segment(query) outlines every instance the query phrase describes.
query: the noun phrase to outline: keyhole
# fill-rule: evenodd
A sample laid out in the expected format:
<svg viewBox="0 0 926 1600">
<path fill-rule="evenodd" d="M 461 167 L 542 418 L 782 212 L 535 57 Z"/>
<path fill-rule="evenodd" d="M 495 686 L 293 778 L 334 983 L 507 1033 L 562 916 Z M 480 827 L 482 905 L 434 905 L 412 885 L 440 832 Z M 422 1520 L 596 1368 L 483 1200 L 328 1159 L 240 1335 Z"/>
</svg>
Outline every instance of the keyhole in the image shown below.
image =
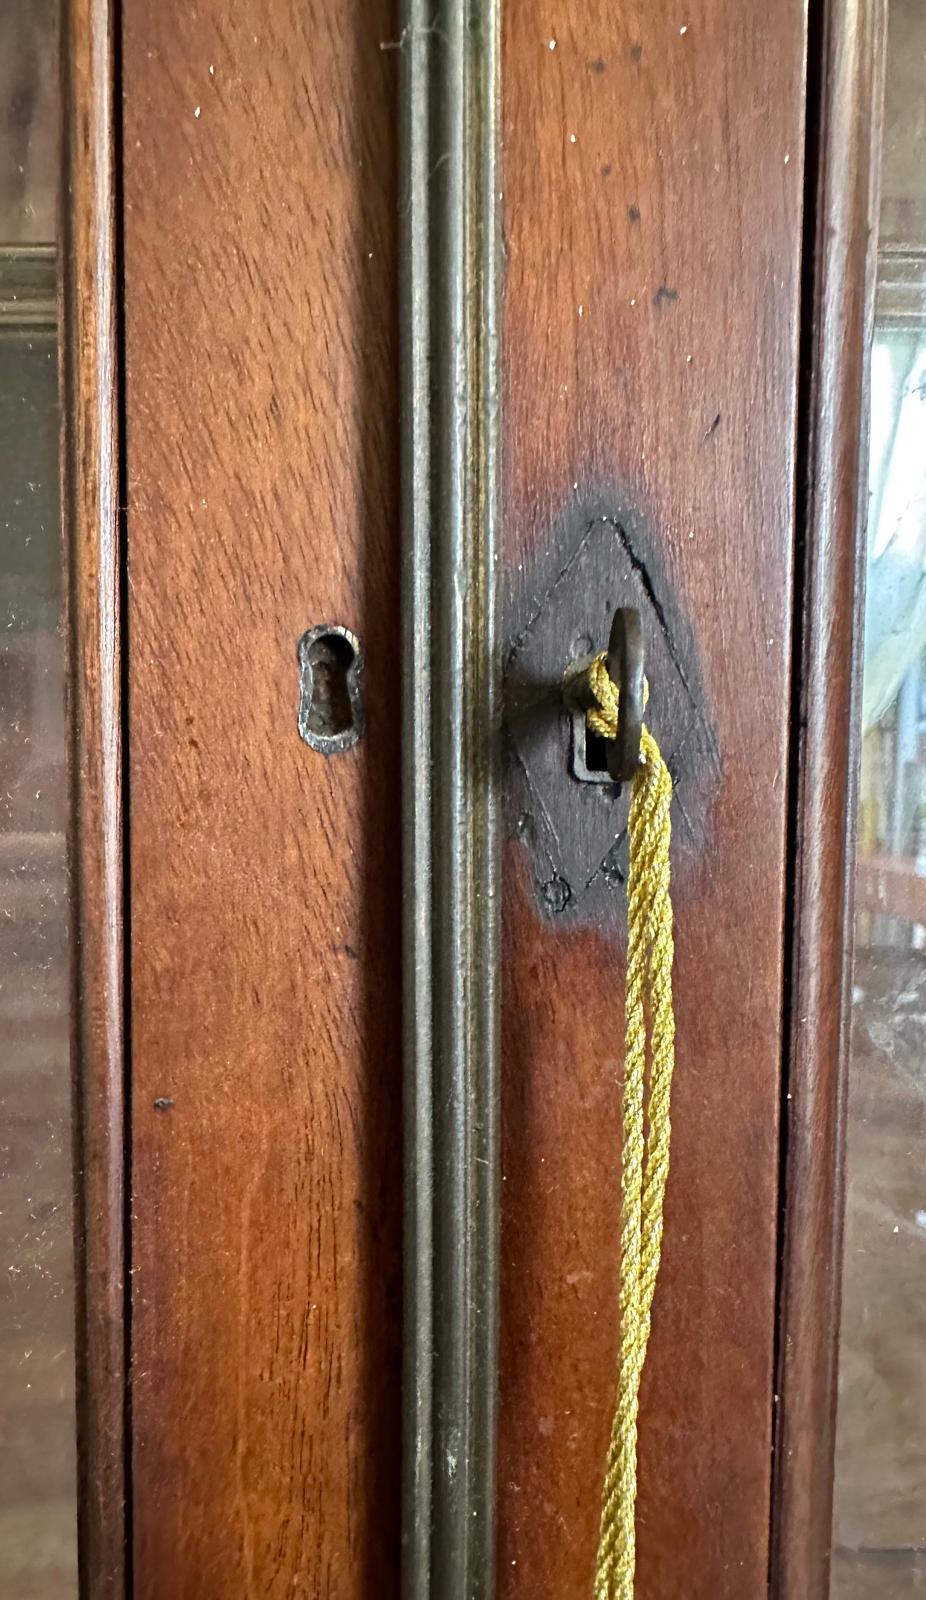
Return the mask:
<svg viewBox="0 0 926 1600">
<path fill-rule="evenodd" d="M 573 776 L 580 782 L 612 786 L 619 793 L 617 786 L 613 786 L 607 767 L 607 742 L 587 726 L 585 711 L 581 709 L 573 709 L 571 713 L 572 730 L 571 745 L 571 768 Z"/>
<path fill-rule="evenodd" d="M 309 731 L 322 738 L 333 738 L 349 730 L 353 721 L 347 684 L 347 675 L 355 660 L 355 650 L 342 634 L 328 633 L 315 640 L 308 649 L 307 656 L 312 674 L 312 689 L 307 722 Z"/>
<path fill-rule="evenodd" d="M 584 752 L 586 770 L 591 774 L 600 774 L 607 778 L 608 774 L 606 741 L 598 734 L 588 727 L 586 722 L 584 740 L 585 748 Z"/>
<path fill-rule="evenodd" d="M 571 721 L 571 770 L 574 777 L 581 782 L 607 786 L 619 793 L 619 787 L 612 784 L 607 763 L 607 742 L 587 726 L 585 699 L 575 687 L 580 684 L 592 659 L 591 650 L 591 637 L 581 634 L 574 643 L 574 657 L 567 668 L 564 679 L 564 697 Z"/>
<path fill-rule="evenodd" d="M 312 748 L 326 754 L 333 754 L 350 748 L 359 739 L 362 725 L 362 709 L 359 680 L 362 664 L 362 654 L 357 637 L 342 625 L 321 625 L 307 631 L 299 641 L 298 650 L 301 677 L 299 715 L 299 730 L 302 737 Z"/>
</svg>

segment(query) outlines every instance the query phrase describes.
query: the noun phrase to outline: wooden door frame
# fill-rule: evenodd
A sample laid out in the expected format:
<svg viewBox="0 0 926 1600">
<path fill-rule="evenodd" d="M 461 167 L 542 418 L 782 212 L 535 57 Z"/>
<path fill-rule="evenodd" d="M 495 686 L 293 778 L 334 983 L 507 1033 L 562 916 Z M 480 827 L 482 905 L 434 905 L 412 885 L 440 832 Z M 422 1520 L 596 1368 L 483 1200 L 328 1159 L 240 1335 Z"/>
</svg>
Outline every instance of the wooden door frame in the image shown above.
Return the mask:
<svg viewBox="0 0 926 1600">
<path fill-rule="evenodd" d="M 873 325 L 887 0 L 830 0 L 814 10 L 808 80 L 808 120 L 799 448 L 789 839 L 790 889 L 786 931 L 785 1060 L 782 1074 L 780 1238 L 775 1452 L 769 1592 L 778 1600 L 829 1595 L 845 1177 L 846 1114 L 865 578 L 868 441 L 868 369 Z"/>
<path fill-rule="evenodd" d="M 128 1353 L 127 1076 L 124 925 L 125 879 L 123 727 L 124 641 L 122 627 L 123 548 L 120 365 L 120 307 L 117 182 L 119 131 L 117 63 L 118 0 L 65 0 L 62 19 L 63 177 L 60 211 L 60 346 L 62 411 L 62 505 L 67 599 L 72 989 L 71 994 L 75 1191 L 79 1590 L 84 1600 L 118 1600 L 130 1591 L 128 1452 Z"/>
</svg>

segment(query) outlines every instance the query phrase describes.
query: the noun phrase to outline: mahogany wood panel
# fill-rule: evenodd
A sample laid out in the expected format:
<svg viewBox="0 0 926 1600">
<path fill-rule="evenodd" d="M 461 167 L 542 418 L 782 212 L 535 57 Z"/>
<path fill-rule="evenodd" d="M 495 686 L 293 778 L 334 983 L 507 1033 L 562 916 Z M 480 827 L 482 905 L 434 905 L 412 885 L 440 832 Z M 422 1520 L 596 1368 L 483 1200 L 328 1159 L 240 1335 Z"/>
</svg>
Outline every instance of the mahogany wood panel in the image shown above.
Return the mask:
<svg viewBox="0 0 926 1600">
<path fill-rule="evenodd" d="M 62 510 L 67 577 L 72 1003 L 75 1125 L 75 1231 L 77 1263 L 78 1521 L 81 1594 L 88 1600 L 116 1600 L 125 1593 L 126 1405 L 125 1320 L 125 1154 L 123 912 L 124 889 L 120 472 L 114 15 L 111 0 L 68 0 L 63 12 L 64 183 L 61 206 Z"/>
<path fill-rule="evenodd" d="M 504 52 L 504 201 L 507 265 L 504 331 L 504 562 L 511 635 L 548 603 L 595 520 L 626 527 L 636 574 L 662 597 L 668 632 L 712 738 L 675 756 L 679 787 L 675 816 L 678 1054 L 665 1250 L 641 1403 L 638 1592 L 643 1600 L 742 1600 L 766 1593 L 771 1466 L 796 399 L 803 166 L 805 16 L 798 0 L 744 7 L 732 0 L 707 0 L 699 7 L 578 0 L 568 9 L 508 0 Z M 505 917 L 499 1594 L 578 1600 L 592 1591 L 602 1472 L 615 1392 L 624 905 L 616 871 L 613 896 L 538 894 L 529 839 L 542 824 L 543 799 L 512 760 Z M 606 562 L 598 562 L 602 617 L 615 599 Z M 654 682 L 651 721 L 658 738 L 672 745 Z M 562 665 L 580 646 L 563 612 Z"/>
<path fill-rule="evenodd" d="M 124 3 L 125 260 L 130 712 L 134 1593 L 138 1600 L 392 1595 L 397 1589 L 399 1525 L 400 1222 L 398 621 L 394 121 L 394 35 L 390 5 L 208 0 Z M 364 735 L 353 749 L 328 758 L 301 743 L 297 730 L 297 639 L 311 624 L 344 623 L 364 647 Z"/>
</svg>

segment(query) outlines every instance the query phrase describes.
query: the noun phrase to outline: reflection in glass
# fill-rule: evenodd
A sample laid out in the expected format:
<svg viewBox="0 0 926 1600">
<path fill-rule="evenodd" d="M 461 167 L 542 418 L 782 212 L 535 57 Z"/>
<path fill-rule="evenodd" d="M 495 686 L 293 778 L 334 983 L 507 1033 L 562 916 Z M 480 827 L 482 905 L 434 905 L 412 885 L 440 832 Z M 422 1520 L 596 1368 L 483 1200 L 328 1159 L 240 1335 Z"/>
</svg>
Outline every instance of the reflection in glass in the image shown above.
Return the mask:
<svg viewBox="0 0 926 1600">
<path fill-rule="evenodd" d="M 58 63 L 57 46 L 58 0 L 2 0 L 0 7 L 0 243 L 6 245 L 32 243 L 45 244 L 54 239 L 58 167 Z"/>
<path fill-rule="evenodd" d="M 4 0 L 0 8 L 0 1595 L 3 1600 L 72 1600 L 77 1594 L 71 1123 L 69 1065 L 63 604 L 58 502 L 58 410 L 54 220 L 58 139 L 56 6 L 48 0 Z"/>
<path fill-rule="evenodd" d="M 863 693 L 863 733 L 856 891 L 856 935 L 849 1091 L 846 1226 L 835 1498 L 834 1600 L 895 1600 L 926 1592 L 926 160 L 926 9 L 919 0 L 891 0 L 877 322 L 871 361 L 870 487 Z"/>
</svg>

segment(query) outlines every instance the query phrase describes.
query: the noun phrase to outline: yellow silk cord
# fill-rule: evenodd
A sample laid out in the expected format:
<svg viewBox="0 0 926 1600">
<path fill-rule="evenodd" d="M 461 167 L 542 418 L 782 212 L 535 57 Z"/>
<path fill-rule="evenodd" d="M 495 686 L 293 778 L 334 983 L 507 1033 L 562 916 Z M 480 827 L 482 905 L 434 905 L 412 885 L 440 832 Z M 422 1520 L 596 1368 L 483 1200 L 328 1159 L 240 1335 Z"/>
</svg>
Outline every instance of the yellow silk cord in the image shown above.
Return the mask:
<svg viewBox="0 0 926 1600">
<path fill-rule="evenodd" d="M 640 1385 L 650 1330 L 652 1306 L 661 1255 L 664 1198 L 669 1165 L 671 1080 L 673 1075 L 675 1027 L 672 992 L 673 924 L 670 891 L 670 854 L 672 780 L 655 740 L 643 725 L 639 767 L 633 781 L 629 821 L 628 940 L 625 1003 L 625 1055 L 623 1096 L 619 1305 L 620 1322 L 617 1397 L 604 1480 L 594 1600 L 633 1600 L 636 1553 L 637 1442 Z M 596 703 L 585 715 L 589 728 L 607 740 L 617 733 L 619 697 L 602 653 L 589 668 L 588 684 Z M 647 1012 L 649 1017 L 649 1080 L 647 1097 Z"/>
</svg>

